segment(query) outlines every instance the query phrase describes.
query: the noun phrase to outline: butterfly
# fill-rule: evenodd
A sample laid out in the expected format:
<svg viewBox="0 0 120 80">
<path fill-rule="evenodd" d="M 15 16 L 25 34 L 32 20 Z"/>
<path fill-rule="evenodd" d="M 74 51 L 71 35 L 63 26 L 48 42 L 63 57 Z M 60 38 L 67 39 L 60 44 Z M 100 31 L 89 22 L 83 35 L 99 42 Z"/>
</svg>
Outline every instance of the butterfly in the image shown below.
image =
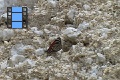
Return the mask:
<svg viewBox="0 0 120 80">
<path fill-rule="evenodd" d="M 46 52 L 49 53 L 56 52 L 62 49 L 61 38 L 59 37 L 53 41 L 50 45 Z"/>
</svg>

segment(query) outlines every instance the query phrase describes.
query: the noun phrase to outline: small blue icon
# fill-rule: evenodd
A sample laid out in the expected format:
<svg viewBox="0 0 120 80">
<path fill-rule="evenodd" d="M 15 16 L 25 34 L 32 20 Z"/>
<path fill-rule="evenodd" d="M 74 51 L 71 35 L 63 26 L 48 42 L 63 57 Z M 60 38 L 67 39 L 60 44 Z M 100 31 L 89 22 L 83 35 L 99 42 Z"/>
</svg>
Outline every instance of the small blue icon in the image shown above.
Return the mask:
<svg viewBox="0 0 120 80">
<path fill-rule="evenodd" d="M 17 29 L 27 28 L 27 19 L 28 21 L 27 17 L 28 19 L 27 14 L 27 7 L 8 7 L 7 10 L 7 22 L 8 22 L 7 26 L 8 28 Z M 23 21 L 24 21 L 24 22 L 23 23 Z"/>
<path fill-rule="evenodd" d="M 22 22 L 12 22 L 12 28 L 22 28 Z"/>
<path fill-rule="evenodd" d="M 12 13 L 12 21 L 22 21 L 22 13 Z"/>
<path fill-rule="evenodd" d="M 12 12 L 21 12 L 22 14 L 22 7 L 12 7 Z"/>
</svg>

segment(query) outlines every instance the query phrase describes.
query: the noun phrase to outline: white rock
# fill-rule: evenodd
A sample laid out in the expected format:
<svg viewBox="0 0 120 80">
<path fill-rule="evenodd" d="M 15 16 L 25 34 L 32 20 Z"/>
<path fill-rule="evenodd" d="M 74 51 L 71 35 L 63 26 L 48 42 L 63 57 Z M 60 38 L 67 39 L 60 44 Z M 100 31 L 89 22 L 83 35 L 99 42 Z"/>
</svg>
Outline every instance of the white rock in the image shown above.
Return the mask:
<svg viewBox="0 0 120 80">
<path fill-rule="evenodd" d="M 12 37 L 14 37 L 14 35 L 15 35 L 13 30 L 9 29 L 3 29 L 5 30 L 0 30 L 0 40 L 8 40 Z"/>
<path fill-rule="evenodd" d="M 53 5 L 53 7 L 56 7 L 57 3 L 56 1 L 58 0 L 49 0 L 47 1 Z"/>
<path fill-rule="evenodd" d="M 28 63 L 26 62 L 18 62 L 20 63 L 16 64 L 15 65 L 16 68 L 21 67 L 23 67 L 25 63 L 26 64 Z"/>
<path fill-rule="evenodd" d="M 101 38 L 106 39 L 107 39 L 108 35 L 106 33 L 102 33 Z"/>
<path fill-rule="evenodd" d="M 5 46 L 0 46 L 0 51 L 1 53 L 4 52 L 5 48 Z"/>
<path fill-rule="evenodd" d="M 105 28 L 101 28 L 103 29 L 100 29 L 101 34 L 101 38 L 107 38 L 109 36 L 107 35 L 110 30 L 111 29 Z"/>
<path fill-rule="evenodd" d="M 108 0 L 107 2 L 107 6 L 110 7 L 112 6 L 112 1 Z"/>
<path fill-rule="evenodd" d="M 22 62 L 17 63 L 19 64 L 15 64 L 15 67 L 24 67 L 22 66 L 27 65 L 33 67 L 34 67 L 36 63 L 37 62 L 30 59 L 26 59 Z"/>
<path fill-rule="evenodd" d="M 95 79 L 97 79 L 98 75 L 97 77 L 98 69 L 98 65 L 93 65 L 89 74 L 90 74 L 89 77 L 89 79 L 87 80 L 90 80 L 94 78 Z"/>
<path fill-rule="evenodd" d="M 56 73 L 55 75 L 58 77 L 62 77 L 63 76 L 62 73 Z"/>
<path fill-rule="evenodd" d="M 8 80 L 12 80 L 12 78 L 11 77 L 6 75 L 5 78 Z"/>
<path fill-rule="evenodd" d="M 44 49 L 42 48 L 40 48 L 36 50 L 35 53 L 36 55 L 40 55 L 44 54 Z"/>
<path fill-rule="evenodd" d="M 3 17 L 6 19 L 7 19 L 7 13 L 5 13 L 0 16 Z"/>
<path fill-rule="evenodd" d="M 72 27 L 68 27 L 67 29 L 63 30 L 62 31 L 63 34 L 68 36 L 69 37 L 73 38 L 74 37 L 78 37 L 78 34 L 79 36 L 81 32 L 76 29 Z"/>
<path fill-rule="evenodd" d="M 9 39 L 15 35 L 13 30 L 9 29 L 4 29 L 3 32 L 3 40 L 8 40 Z"/>
<path fill-rule="evenodd" d="M 32 27 L 31 30 L 33 31 L 37 31 L 39 29 L 36 27 Z"/>
<path fill-rule="evenodd" d="M 18 64 L 19 62 L 23 62 L 25 59 L 26 58 L 22 55 L 13 55 L 10 59 L 12 60 L 13 64 Z"/>
<path fill-rule="evenodd" d="M 35 34 L 36 32 L 36 34 L 41 36 L 42 34 L 43 36 L 43 31 L 41 30 L 39 31 L 34 31 Z"/>
<path fill-rule="evenodd" d="M 104 55 L 100 53 L 97 53 L 98 59 L 100 62 L 104 62 L 106 59 Z"/>
<path fill-rule="evenodd" d="M 25 60 L 29 63 L 27 64 L 30 64 L 31 67 L 35 66 L 36 63 L 37 62 L 30 59 Z"/>
<path fill-rule="evenodd" d="M 79 80 L 78 77 L 75 77 L 74 80 Z"/>
<path fill-rule="evenodd" d="M 8 41 L 4 41 L 4 44 L 7 45 L 10 43 Z"/>
<path fill-rule="evenodd" d="M 32 27 L 31 30 L 32 31 L 38 35 L 43 35 L 43 31 L 42 30 L 38 30 L 38 28 L 36 27 Z"/>
<path fill-rule="evenodd" d="M 94 73 L 97 74 L 98 72 L 98 65 L 94 65 L 96 66 L 92 66 L 90 73 Z"/>
<path fill-rule="evenodd" d="M 92 73 L 90 77 L 93 78 L 97 79 L 97 74 L 96 73 Z"/>
<path fill-rule="evenodd" d="M 73 69 L 77 70 L 77 64 L 73 64 Z"/>
<path fill-rule="evenodd" d="M 86 63 L 91 64 L 93 60 L 91 59 L 93 58 L 87 58 Z"/>
<path fill-rule="evenodd" d="M 34 78 L 31 80 L 40 80 L 38 78 Z"/>
<path fill-rule="evenodd" d="M 4 69 L 8 67 L 7 60 L 2 61 L 4 62 L 0 62 L 0 69 Z"/>
<path fill-rule="evenodd" d="M 40 14 L 45 15 L 48 13 L 47 10 L 41 10 Z M 36 15 L 38 14 L 37 12 Z"/>
<path fill-rule="evenodd" d="M 12 56 L 13 55 L 19 54 L 20 55 L 24 53 L 26 49 L 35 49 L 30 45 L 23 45 L 22 43 L 20 44 L 16 44 L 12 47 L 11 52 Z"/>
<path fill-rule="evenodd" d="M 47 29 L 44 29 L 44 32 L 48 34 L 52 32 Z"/>
<path fill-rule="evenodd" d="M 62 68 L 68 70 L 66 69 L 71 68 L 71 65 L 63 65 Z"/>
<path fill-rule="evenodd" d="M 79 24 L 78 29 L 78 30 L 82 31 L 90 27 L 89 23 L 88 23 L 84 21 L 83 23 Z"/>
<path fill-rule="evenodd" d="M 100 77 L 96 80 L 103 80 L 102 77 Z"/>
<path fill-rule="evenodd" d="M 50 19 L 55 21 L 56 19 L 56 21 L 60 20 L 64 21 L 65 20 L 57 17 L 54 17 Z"/>
<path fill-rule="evenodd" d="M 12 47 L 11 52 L 11 54 L 14 55 L 20 54 L 24 51 L 23 47 L 25 46 L 22 44 L 16 44 Z"/>
<path fill-rule="evenodd" d="M 14 65 L 16 68 L 21 67 L 25 64 L 22 62 L 17 63 L 19 64 L 14 64 Z"/>
<path fill-rule="evenodd" d="M 4 7 L 4 0 L 0 0 L 0 9 Z"/>
<path fill-rule="evenodd" d="M 74 9 L 70 9 L 68 13 L 67 14 L 70 19 L 73 19 L 75 15 L 75 10 Z"/>
<path fill-rule="evenodd" d="M 70 27 L 67 28 L 67 29 L 63 31 L 65 35 L 66 34 L 67 34 L 77 31 L 77 29 Z"/>
<path fill-rule="evenodd" d="M 77 53 L 76 47 L 78 46 L 76 45 L 72 45 L 72 48 L 71 48 L 74 53 Z"/>
<path fill-rule="evenodd" d="M 90 10 L 91 9 L 89 5 L 85 4 L 84 6 L 83 4 L 83 8 L 86 10 Z"/>
<path fill-rule="evenodd" d="M 50 56 L 46 58 L 45 61 L 49 61 L 47 62 L 52 61 L 54 60 L 52 56 Z"/>
<path fill-rule="evenodd" d="M 31 73 L 33 70 L 34 69 L 28 69 L 28 73 Z"/>
</svg>

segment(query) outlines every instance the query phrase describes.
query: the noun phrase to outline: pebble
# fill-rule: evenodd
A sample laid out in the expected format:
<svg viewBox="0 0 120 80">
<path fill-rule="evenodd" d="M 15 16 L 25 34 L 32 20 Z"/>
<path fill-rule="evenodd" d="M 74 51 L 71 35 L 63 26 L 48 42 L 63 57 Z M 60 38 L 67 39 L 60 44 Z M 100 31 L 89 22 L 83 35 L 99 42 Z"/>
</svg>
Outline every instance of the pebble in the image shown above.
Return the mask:
<svg viewBox="0 0 120 80">
<path fill-rule="evenodd" d="M 106 59 L 104 55 L 100 53 L 97 53 L 98 58 L 100 62 L 104 62 Z"/>
<path fill-rule="evenodd" d="M 84 21 L 84 22 L 79 24 L 78 29 L 78 30 L 82 31 L 88 29 L 86 28 L 90 28 L 90 27 L 89 23 L 88 23 Z"/>
<path fill-rule="evenodd" d="M 83 4 L 83 8 L 86 10 L 90 10 L 91 9 L 89 5 L 85 4 L 84 6 Z"/>
<path fill-rule="evenodd" d="M 45 53 L 43 48 L 38 48 L 40 49 L 35 50 L 35 54 L 39 56 Z"/>
<path fill-rule="evenodd" d="M 41 36 L 43 35 L 43 31 L 42 30 L 38 30 L 38 28 L 36 27 L 32 27 L 31 30 L 32 31 L 38 35 Z"/>
<path fill-rule="evenodd" d="M 30 59 L 29 59 L 24 60 L 28 62 L 28 65 L 29 63 L 31 67 L 34 67 L 36 63 L 37 62 Z"/>
<path fill-rule="evenodd" d="M 7 13 L 5 13 L 0 16 L 3 17 L 7 19 Z"/>
<path fill-rule="evenodd" d="M 3 40 L 8 40 L 15 36 L 14 31 L 10 29 L 3 29 L 5 30 L 0 30 L 0 39 Z"/>
<path fill-rule="evenodd" d="M 0 69 L 4 69 L 8 67 L 7 60 L 3 60 L 5 61 L 0 62 Z"/>
<path fill-rule="evenodd" d="M 73 38 L 78 37 L 79 34 L 80 36 L 81 32 L 76 29 L 72 27 L 68 27 L 68 28 L 62 31 L 63 35 L 67 35 L 68 37 L 72 38 L 75 37 Z"/>
<path fill-rule="evenodd" d="M 69 12 L 67 14 L 68 17 L 73 20 L 75 16 L 75 11 L 76 10 L 73 9 L 69 10 Z"/>
<path fill-rule="evenodd" d="M 25 59 L 26 58 L 22 55 L 14 55 L 9 59 L 11 59 L 13 64 L 18 64 L 19 62 L 23 62 Z"/>
<path fill-rule="evenodd" d="M 86 63 L 91 64 L 92 64 L 93 61 L 92 58 L 87 58 Z"/>
<path fill-rule="evenodd" d="M 78 67 L 77 64 L 73 64 L 73 69 L 76 70 L 77 70 Z"/>
</svg>

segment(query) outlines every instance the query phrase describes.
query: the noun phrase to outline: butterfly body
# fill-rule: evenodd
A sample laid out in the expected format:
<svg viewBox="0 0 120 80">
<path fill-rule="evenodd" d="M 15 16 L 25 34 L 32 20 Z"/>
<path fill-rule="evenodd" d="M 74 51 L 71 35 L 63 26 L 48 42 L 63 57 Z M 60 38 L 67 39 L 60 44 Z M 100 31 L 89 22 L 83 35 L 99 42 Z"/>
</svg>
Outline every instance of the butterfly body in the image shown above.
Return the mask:
<svg viewBox="0 0 120 80">
<path fill-rule="evenodd" d="M 53 41 L 50 45 L 50 46 L 47 50 L 46 52 L 49 53 L 56 52 L 62 49 L 61 40 L 61 38 L 59 37 Z"/>
</svg>

